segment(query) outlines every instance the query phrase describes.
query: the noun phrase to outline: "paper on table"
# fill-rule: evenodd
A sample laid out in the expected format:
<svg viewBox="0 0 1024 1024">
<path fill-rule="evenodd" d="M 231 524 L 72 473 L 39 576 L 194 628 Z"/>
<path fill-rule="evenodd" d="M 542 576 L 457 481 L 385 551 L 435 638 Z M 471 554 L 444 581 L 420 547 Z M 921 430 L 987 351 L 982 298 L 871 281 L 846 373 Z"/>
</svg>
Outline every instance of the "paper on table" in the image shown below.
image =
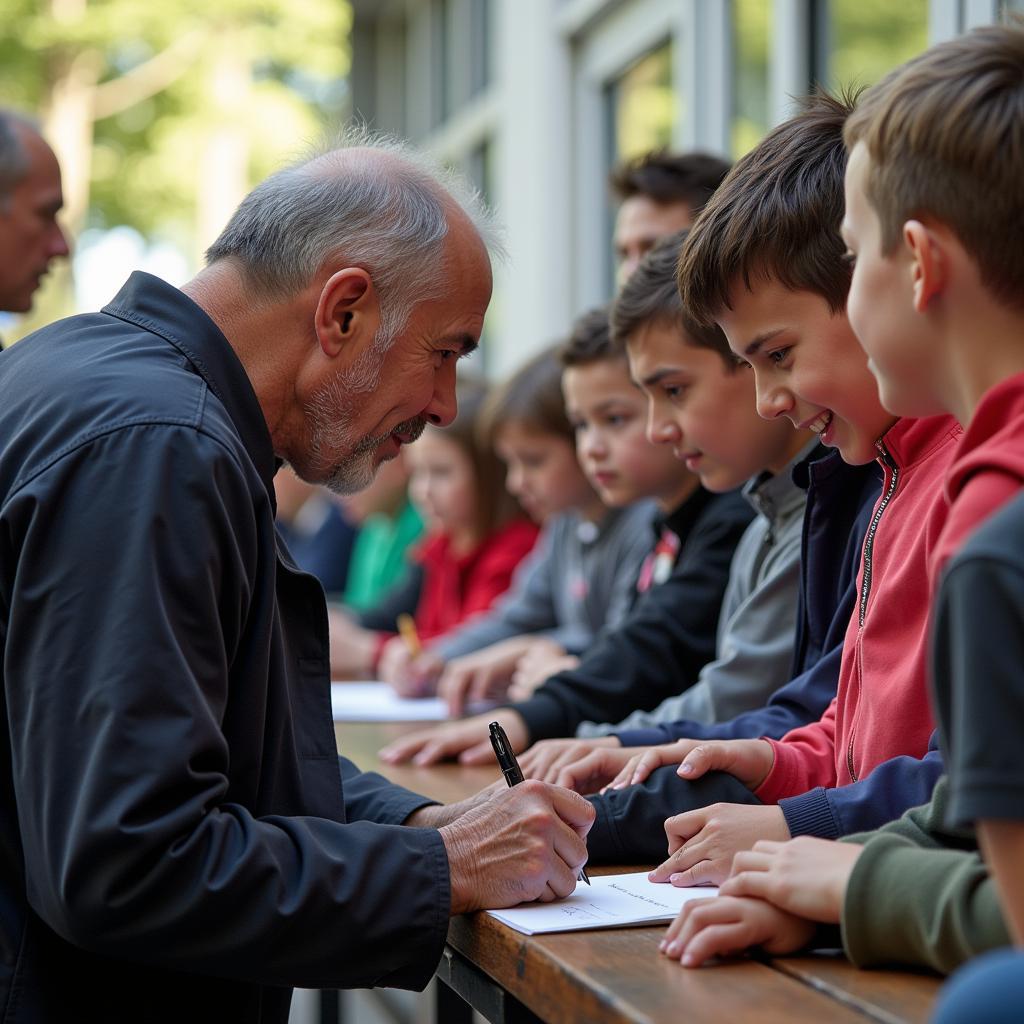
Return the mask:
<svg viewBox="0 0 1024 1024">
<path fill-rule="evenodd" d="M 487 911 L 494 917 L 524 934 L 534 934 L 668 922 L 674 918 L 685 902 L 717 895 L 717 887 L 675 887 L 669 884 L 649 882 L 647 871 L 617 875 L 591 876 L 591 886 L 579 885 L 571 895 L 562 900 L 549 903 L 526 903 L 510 909 Z"/>
<path fill-rule="evenodd" d="M 333 721 L 361 722 L 401 722 L 446 720 L 449 716 L 445 702 L 438 698 L 409 699 L 400 697 L 388 684 L 379 682 L 334 682 L 331 686 Z M 494 706 L 494 703 L 478 703 L 467 708 L 468 712 L 482 711 Z"/>
</svg>

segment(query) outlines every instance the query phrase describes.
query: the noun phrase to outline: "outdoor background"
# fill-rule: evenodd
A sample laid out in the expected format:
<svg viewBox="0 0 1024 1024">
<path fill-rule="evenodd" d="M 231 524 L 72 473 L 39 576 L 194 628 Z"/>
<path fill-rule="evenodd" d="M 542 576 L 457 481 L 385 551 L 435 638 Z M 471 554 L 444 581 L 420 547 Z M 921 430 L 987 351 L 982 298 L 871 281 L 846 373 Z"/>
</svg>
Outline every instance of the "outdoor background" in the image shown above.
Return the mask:
<svg viewBox="0 0 1024 1024">
<path fill-rule="evenodd" d="M 142 267 L 178 285 L 190 277 L 238 201 L 256 181 L 353 117 L 414 141 L 461 170 L 486 195 L 505 227 L 509 259 L 499 268 L 478 365 L 498 376 L 565 331 L 575 314 L 610 297 L 613 275 L 610 239 L 614 206 L 605 187 L 608 171 L 618 161 L 661 146 L 741 156 L 817 82 L 832 88 L 864 86 L 929 44 L 1024 8 L 1024 0 L 230 0 L 0 0 L 0 102 L 37 114 L 62 164 L 73 262 L 50 276 L 30 317 L 0 319 L 0 333 L 8 342 L 63 314 L 98 308 L 110 299 L 131 270 Z M 381 1021 L 428 1018 L 430 1001 L 387 992 L 345 994 L 346 1020 Z M 304 992 L 294 1002 L 293 1021 L 330 1020 L 335 1008 Z"/>
<path fill-rule="evenodd" d="M 613 280 L 610 239 L 613 208 L 604 183 L 613 163 L 658 146 L 698 148 L 739 157 L 791 109 L 791 99 L 820 82 L 830 87 L 866 85 L 929 43 L 1024 7 L 1020 0 L 242 0 L 0 0 L 0 101 L 37 113 L 62 163 L 73 263 L 50 276 L 31 316 L 0 323 L 0 334 L 11 340 L 62 314 L 99 308 L 139 266 L 180 284 L 201 265 L 202 253 L 251 184 L 353 116 L 417 142 L 460 169 L 482 190 L 506 226 L 509 260 L 500 268 L 480 358 L 489 374 L 502 374 L 542 344 L 560 336 L 577 313 L 608 298 Z"/>
</svg>

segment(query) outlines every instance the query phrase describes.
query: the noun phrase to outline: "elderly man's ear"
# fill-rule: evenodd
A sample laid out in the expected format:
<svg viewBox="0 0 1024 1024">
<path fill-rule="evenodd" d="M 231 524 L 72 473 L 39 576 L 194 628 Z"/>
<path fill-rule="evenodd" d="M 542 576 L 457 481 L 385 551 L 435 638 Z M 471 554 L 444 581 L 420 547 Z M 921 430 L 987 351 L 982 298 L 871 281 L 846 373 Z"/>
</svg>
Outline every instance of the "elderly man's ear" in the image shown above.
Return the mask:
<svg viewBox="0 0 1024 1024">
<path fill-rule="evenodd" d="M 355 267 L 338 270 L 326 280 L 321 290 L 315 317 L 315 329 L 321 349 L 326 356 L 333 358 L 347 348 L 349 357 L 373 342 L 380 325 L 380 310 L 378 294 L 368 273 L 362 268 Z"/>
</svg>

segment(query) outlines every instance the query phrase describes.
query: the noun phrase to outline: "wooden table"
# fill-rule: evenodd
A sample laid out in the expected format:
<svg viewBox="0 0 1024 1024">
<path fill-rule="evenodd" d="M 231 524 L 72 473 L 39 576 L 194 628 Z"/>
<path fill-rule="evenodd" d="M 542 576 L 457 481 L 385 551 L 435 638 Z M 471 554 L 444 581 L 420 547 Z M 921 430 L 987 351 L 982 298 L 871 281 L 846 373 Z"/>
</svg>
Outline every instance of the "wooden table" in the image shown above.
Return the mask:
<svg viewBox="0 0 1024 1024">
<path fill-rule="evenodd" d="M 755 1021 L 759 1024 L 864 1024 L 865 1020 L 888 1024 L 925 1024 L 940 981 L 932 975 L 898 971 L 862 971 L 854 968 L 840 955 L 823 954 L 773 960 L 740 960 L 699 970 L 686 970 L 656 953 L 665 926 L 525 936 L 481 912 L 452 919 L 438 977 L 447 984 L 439 986 L 438 1021 L 448 1024 L 470 1021 L 470 1005 L 491 1021 L 608 1024 Z M 338 748 L 365 769 L 378 771 L 399 784 L 445 802 L 461 799 L 495 780 L 497 768 L 471 768 L 453 765 L 425 768 L 384 766 L 378 759 L 377 749 L 416 726 L 337 724 Z"/>
</svg>

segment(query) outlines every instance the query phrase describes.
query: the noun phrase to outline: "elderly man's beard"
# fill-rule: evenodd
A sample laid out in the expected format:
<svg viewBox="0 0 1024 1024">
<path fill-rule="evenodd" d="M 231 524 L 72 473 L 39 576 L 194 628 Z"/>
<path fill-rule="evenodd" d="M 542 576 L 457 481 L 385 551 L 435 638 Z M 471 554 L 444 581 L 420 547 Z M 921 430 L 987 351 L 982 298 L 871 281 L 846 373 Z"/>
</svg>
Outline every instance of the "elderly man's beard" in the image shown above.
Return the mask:
<svg viewBox="0 0 1024 1024">
<path fill-rule="evenodd" d="M 361 396 L 372 393 L 378 387 L 385 358 L 384 351 L 375 344 L 359 358 L 349 371 L 336 375 L 319 388 L 306 403 L 305 409 L 310 436 L 310 466 L 319 481 L 337 494 L 351 494 L 362 490 L 372 482 L 377 468 L 374 459 L 375 450 L 394 434 L 399 434 L 408 443 L 421 435 L 427 423 L 423 417 L 416 417 L 400 423 L 391 431 L 379 436 L 357 436 L 352 426 L 358 415 Z"/>
</svg>

